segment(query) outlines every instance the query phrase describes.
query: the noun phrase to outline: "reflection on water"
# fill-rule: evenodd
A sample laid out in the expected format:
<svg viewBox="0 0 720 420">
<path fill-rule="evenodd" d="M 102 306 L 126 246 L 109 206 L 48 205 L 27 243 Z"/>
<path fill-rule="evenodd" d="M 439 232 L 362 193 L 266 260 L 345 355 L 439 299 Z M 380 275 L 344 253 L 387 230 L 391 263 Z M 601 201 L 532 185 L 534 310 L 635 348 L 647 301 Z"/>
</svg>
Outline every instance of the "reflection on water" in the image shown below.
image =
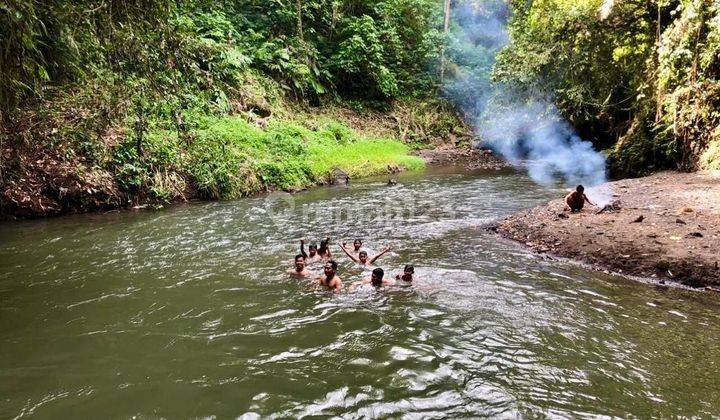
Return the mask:
<svg viewBox="0 0 720 420">
<path fill-rule="evenodd" d="M 516 244 L 501 241 L 482 228 L 487 222 L 546 200 L 559 192 L 543 190 L 517 174 L 435 173 L 401 175 L 399 186 L 386 187 L 382 179 L 359 182 L 348 187 L 316 189 L 293 196 L 275 195 L 231 202 L 193 204 L 153 213 L 115 213 L 0 225 L 0 418 L 37 415 L 49 417 L 209 416 L 294 417 L 309 415 L 356 417 L 538 416 L 679 416 L 720 415 L 720 319 L 716 297 L 678 290 L 660 290 L 532 255 Z M 416 284 L 378 292 L 366 289 L 332 295 L 286 276 L 301 237 L 316 241 L 326 234 L 340 242 L 362 237 L 372 252 L 390 244 L 394 248 L 378 262 L 392 276 L 408 262 L 416 265 Z M 344 282 L 359 281 L 369 273 L 354 266 L 334 247 Z"/>
</svg>

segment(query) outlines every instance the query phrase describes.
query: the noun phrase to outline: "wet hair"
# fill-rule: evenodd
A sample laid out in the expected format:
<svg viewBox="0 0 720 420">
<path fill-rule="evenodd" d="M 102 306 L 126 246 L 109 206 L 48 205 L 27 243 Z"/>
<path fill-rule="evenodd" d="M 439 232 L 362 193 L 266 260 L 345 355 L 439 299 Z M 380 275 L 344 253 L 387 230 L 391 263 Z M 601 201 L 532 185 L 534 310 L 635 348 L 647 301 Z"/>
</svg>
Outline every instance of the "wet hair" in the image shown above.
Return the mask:
<svg viewBox="0 0 720 420">
<path fill-rule="evenodd" d="M 404 272 L 409 272 L 414 274 L 414 266 L 412 265 L 405 265 L 404 270 Z"/>
<path fill-rule="evenodd" d="M 317 246 L 318 245 L 313 244 L 309 245 L 309 250 L 317 250 Z"/>
<path fill-rule="evenodd" d="M 356 242 L 361 244 L 362 246 L 362 240 L 358 238 L 359 239 L 355 239 L 353 242 L 354 245 Z"/>
<path fill-rule="evenodd" d="M 363 255 L 366 257 L 368 256 L 367 252 L 365 251 L 360 251 L 358 254 L 358 256 Z"/>
<path fill-rule="evenodd" d="M 328 240 L 321 240 L 320 243 L 318 250 L 318 251 L 322 252 L 328 249 Z"/>
<path fill-rule="evenodd" d="M 297 254 L 294 259 L 294 261 L 298 261 L 296 260 L 301 259 L 305 260 L 305 257 L 301 254 Z"/>
<path fill-rule="evenodd" d="M 384 270 L 381 268 L 375 268 L 372 272 L 377 278 L 377 282 L 371 279 L 373 285 L 378 286 L 382 285 L 382 281 L 384 274 Z"/>
<path fill-rule="evenodd" d="M 337 270 L 338 264 L 334 260 L 330 260 L 325 264 L 330 264 L 333 270 Z"/>
<path fill-rule="evenodd" d="M 584 187 L 582 185 L 578 185 L 576 188 L 576 191 L 580 193 L 583 193 L 584 191 Z"/>
</svg>

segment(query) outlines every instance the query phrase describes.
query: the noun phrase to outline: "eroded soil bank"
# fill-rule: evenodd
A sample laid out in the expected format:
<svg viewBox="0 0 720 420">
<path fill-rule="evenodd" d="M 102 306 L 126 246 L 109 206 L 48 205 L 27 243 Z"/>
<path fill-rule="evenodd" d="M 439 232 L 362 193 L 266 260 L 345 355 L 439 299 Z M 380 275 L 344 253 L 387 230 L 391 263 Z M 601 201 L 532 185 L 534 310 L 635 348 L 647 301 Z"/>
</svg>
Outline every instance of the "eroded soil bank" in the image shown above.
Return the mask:
<svg viewBox="0 0 720 420">
<path fill-rule="evenodd" d="M 500 223 L 497 231 L 503 236 L 523 243 L 537 251 L 577 260 L 624 274 L 677 282 L 693 287 L 720 288 L 720 173 L 693 173 L 663 172 L 647 177 L 610 182 L 614 200 L 619 201 L 620 209 L 597 214 L 598 208 L 588 206 L 580 213 L 573 214 L 564 210 L 564 200 L 560 197 L 545 205 L 515 214 Z"/>
<path fill-rule="evenodd" d="M 511 166 L 508 162 L 500 158 L 489 150 L 463 147 L 442 146 L 432 149 L 425 149 L 417 151 L 417 155 L 423 159 L 428 165 L 437 166 L 462 166 L 469 170 L 486 169 L 492 169 L 497 170 Z"/>
</svg>

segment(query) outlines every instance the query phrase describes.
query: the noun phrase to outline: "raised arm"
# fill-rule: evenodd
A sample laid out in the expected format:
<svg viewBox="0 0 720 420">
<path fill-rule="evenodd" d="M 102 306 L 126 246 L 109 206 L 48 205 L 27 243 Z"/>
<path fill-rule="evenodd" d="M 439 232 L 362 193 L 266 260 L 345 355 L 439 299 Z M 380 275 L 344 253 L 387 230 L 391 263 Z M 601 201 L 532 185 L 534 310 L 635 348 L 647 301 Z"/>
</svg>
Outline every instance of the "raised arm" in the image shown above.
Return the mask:
<svg viewBox="0 0 720 420">
<path fill-rule="evenodd" d="M 356 263 L 360 263 L 359 259 L 358 259 L 354 256 L 348 252 L 348 251 L 343 244 L 340 244 L 341 249 L 342 249 L 347 256 Z"/>
<path fill-rule="evenodd" d="M 308 257 L 307 253 L 305 251 L 305 243 L 304 239 L 301 239 L 300 242 L 300 252 L 303 257 L 303 258 L 307 259 Z"/>
<path fill-rule="evenodd" d="M 331 243 L 330 242 L 330 238 L 329 236 L 325 238 L 326 250 L 326 257 L 328 258 L 332 258 L 332 253 L 330 247 Z"/>
<path fill-rule="evenodd" d="M 380 257 L 386 253 L 391 249 L 391 247 L 387 247 L 368 261 L 370 262 L 368 263 L 372 264 Z"/>
</svg>

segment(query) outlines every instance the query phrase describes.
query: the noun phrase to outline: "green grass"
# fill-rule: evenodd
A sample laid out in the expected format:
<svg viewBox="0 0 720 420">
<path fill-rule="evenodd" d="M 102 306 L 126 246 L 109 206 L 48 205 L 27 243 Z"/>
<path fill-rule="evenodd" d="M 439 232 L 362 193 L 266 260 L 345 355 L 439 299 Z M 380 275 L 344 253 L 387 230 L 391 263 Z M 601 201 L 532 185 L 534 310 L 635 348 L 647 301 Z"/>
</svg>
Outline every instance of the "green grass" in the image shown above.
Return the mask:
<svg viewBox="0 0 720 420">
<path fill-rule="evenodd" d="M 389 166 L 398 166 L 408 170 L 417 170 L 425 167 L 422 159 L 407 154 L 410 149 L 404 144 L 398 141 L 389 139 L 359 139 L 350 143 L 342 144 L 327 142 L 312 143 L 309 147 L 309 160 L 313 173 L 317 176 L 327 173 L 335 167 L 341 168 L 352 177 L 364 177 L 388 172 Z"/>
<path fill-rule="evenodd" d="M 421 158 L 407 155 L 411 148 L 397 140 L 365 137 L 338 122 L 326 122 L 311 124 L 316 129 L 310 129 L 296 122 L 274 121 L 266 129 L 262 129 L 238 116 L 206 119 L 191 135 L 191 140 L 186 144 L 178 139 L 174 131 L 154 130 L 145 140 L 142 157 L 138 157 L 132 140 L 120 145 L 115 153 L 118 181 L 123 188 L 134 193 L 146 191 L 160 201 L 167 201 L 182 193 L 179 185 L 187 181 L 194 186 L 203 197 L 214 199 L 231 199 L 264 190 L 280 189 L 289 190 L 305 188 L 325 181 L 333 169 L 340 168 L 354 178 L 386 173 L 396 167 L 408 170 L 416 170 L 425 167 Z"/>
</svg>

